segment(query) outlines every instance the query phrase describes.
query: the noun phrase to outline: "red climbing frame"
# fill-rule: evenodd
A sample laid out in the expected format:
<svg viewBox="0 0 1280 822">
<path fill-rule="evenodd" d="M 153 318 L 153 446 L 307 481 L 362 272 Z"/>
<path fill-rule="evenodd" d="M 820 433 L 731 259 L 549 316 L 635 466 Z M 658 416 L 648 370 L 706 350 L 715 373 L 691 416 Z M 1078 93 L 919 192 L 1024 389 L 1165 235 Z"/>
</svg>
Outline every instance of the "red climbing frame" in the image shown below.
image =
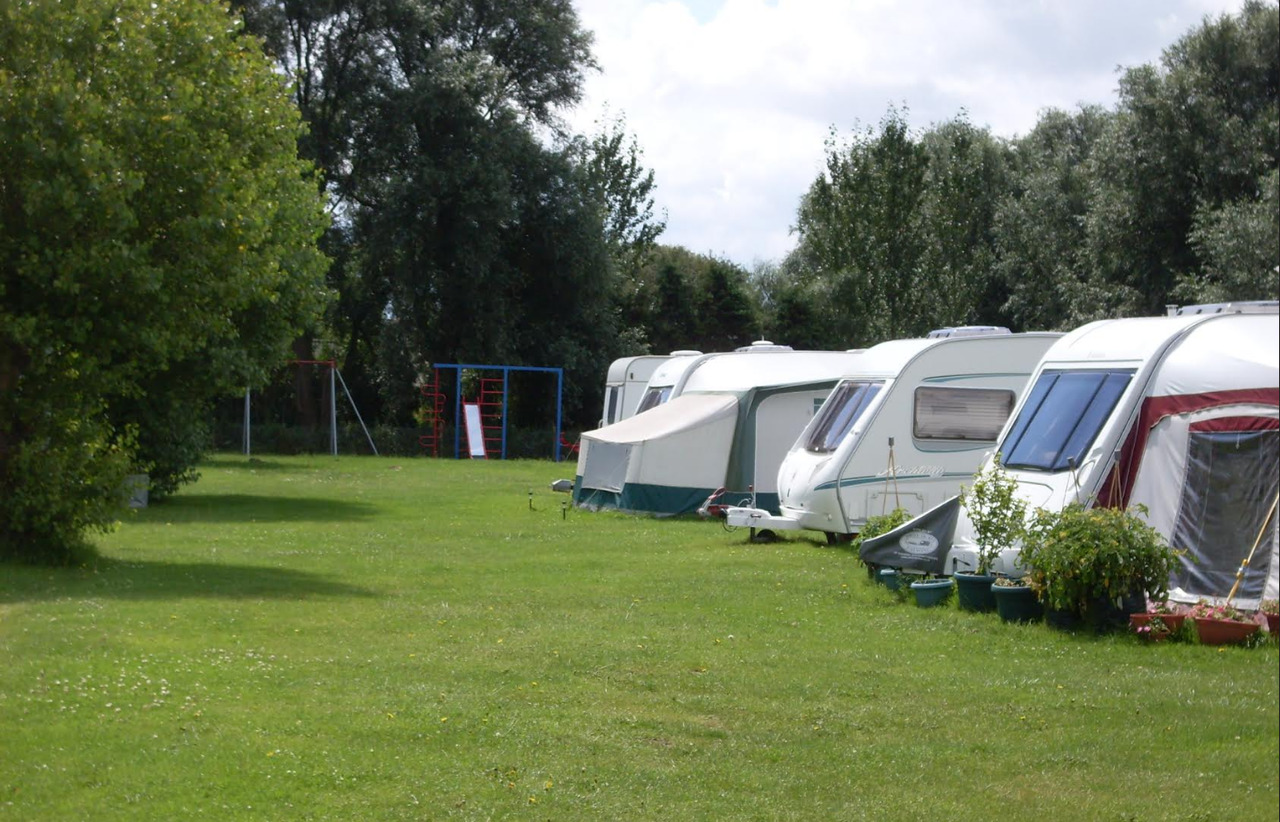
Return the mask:
<svg viewBox="0 0 1280 822">
<path fill-rule="evenodd" d="M 423 425 L 428 432 L 419 437 L 419 445 L 433 457 L 439 457 L 439 449 L 444 429 L 445 396 L 440 389 L 439 369 L 432 369 L 430 380 L 418 387 L 425 400 Z"/>
</svg>

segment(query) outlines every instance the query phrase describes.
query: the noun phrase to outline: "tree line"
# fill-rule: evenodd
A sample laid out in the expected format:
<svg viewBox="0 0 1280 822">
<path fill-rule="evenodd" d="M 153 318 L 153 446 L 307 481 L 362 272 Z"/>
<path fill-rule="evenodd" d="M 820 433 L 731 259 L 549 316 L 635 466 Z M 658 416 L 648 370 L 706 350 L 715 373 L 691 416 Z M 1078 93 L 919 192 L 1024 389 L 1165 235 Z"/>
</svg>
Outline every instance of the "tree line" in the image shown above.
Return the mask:
<svg viewBox="0 0 1280 822">
<path fill-rule="evenodd" d="M 573 134 L 562 121 L 596 63 L 570 0 L 327 0 L 315 3 L 106 0 L 23 0 L 0 11 L 0 491 L 0 546 L 6 555 L 67 557 L 88 530 L 113 521 L 124 472 L 146 470 L 159 497 L 193 478 L 219 398 L 274 382 L 304 409 L 316 407 L 306 372 L 278 369 L 288 359 L 335 359 L 367 420 L 408 427 L 421 418 L 417 383 L 436 361 L 561 366 L 566 370 L 565 417 L 570 429 L 594 425 L 607 363 L 620 356 L 678 349 L 725 350 L 763 336 L 799 348 L 845 349 L 959 324 L 1001 324 L 1019 330 L 1068 328 L 1095 317 L 1162 313 L 1165 303 L 1275 298 L 1278 288 L 1277 169 L 1280 165 L 1280 35 L 1276 2 L 1248 0 L 1237 14 L 1206 19 L 1165 50 L 1160 63 L 1121 71 L 1117 106 L 1045 112 L 1028 135 L 1004 140 L 958 116 L 915 132 L 905 107 L 890 107 L 880 122 L 828 137 L 825 167 L 797 204 L 794 251 L 748 270 L 725 259 L 659 243 L 666 219 L 654 209 L 656 181 L 622 115 L 600 122 L 594 134 Z M 547 411 L 530 402 L 513 413 L 541 422 Z"/>
</svg>

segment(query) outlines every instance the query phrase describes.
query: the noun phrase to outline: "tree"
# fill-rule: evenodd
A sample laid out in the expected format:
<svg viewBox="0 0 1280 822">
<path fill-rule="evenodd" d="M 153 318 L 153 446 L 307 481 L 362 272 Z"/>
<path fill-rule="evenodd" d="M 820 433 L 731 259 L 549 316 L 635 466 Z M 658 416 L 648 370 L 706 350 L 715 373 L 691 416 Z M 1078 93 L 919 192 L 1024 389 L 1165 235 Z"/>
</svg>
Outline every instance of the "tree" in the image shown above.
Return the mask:
<svg viewBox="0 0 1280 822">
<path fill-rule="evenodd" d="M 283 71 L 296 78 L 298 104 L 312 130 L 300 149 L 324 168 L 336 224 L 327 241 L 340 263 L 330 282 L 341 294 L 328 323 L 349 358 L 345 369 L 356 386 L 378 387 L 382 407 L 406 415 L 412 386 L 403 377 L 435 360 L 566 366 L 569 384 L 598 384 L 610 352 L 603 340 L 618 339 L 615 270 L 608 254 L 650 243 L 642 214 L 610 209 L 625 199 L 616 179 L 645 197 L 652 181 L 630 160 L 616 131 L 597 147 L 620 151 L 594 175 L 588 164 L 602 153 L 563 137 L 556 113 L 579 100 L 584 72 L 592 67 L 590 34 L 581 29 L 571 0 L 438 0 L 329 0 L 323 3 L 246 0 L 241 4 L 250 28 L 262 35 Z M 568 418 L 595 419 L 596 396 L 566 397 Z"/>
<path fill-rule="evenodd" d="M 1005 285 L 995 270 L 995 217 L 997 206 L 1009 186 L 1009 147 L 985 130 L 972 126 L 962 114 L 927 131 L 921 140 L 928 158 L 924 195 L 918 217 L 924 245 L 912 294 L 916 299 L 911 314 L 922 322 L 916 332 L 951 325 L 974 324 L 1006 324 L 1002 309 L 1006 299 Z"/>
<path fill-rule="evenodd" d="M 1086 106 L 1073 113 L 1050 109 L 1042 114 L 1034 129 L 1013 144 L 1011 180 L 996 209 L 994 230 L 997 253 L 993 268 L 1008 295 L 1003 308 L 1013 326 L 1026 330 L 1068 330 L 1096 317 L 1106 300 L 1081 298 L 1091 281 L 1086 244 L 1086 220 L 1093 183 L 1091 157 L 1112 115 L 1100 107 Z"/>
<path fill-rule="evenodd" d="M 695 302 L 696 318 L 695 322 L 696 338 L 703 351 L 730 351 L 737 347 L 748 344 L 757 338 L 759 327 L 756 310 L 748 284 L 747 273 L 739 267 L 725 260 L 710 257 L 699 276 Z"/>
<path fill-rule="evenodd" d="M 295 146 L 301 125 L 279 77 L 223 7 L 195 0 L 79 0 L 70 4 L 30 0 L 0 10 L 0 388 L 0 552 L 44 561 L 70 558 L 86 529 L 107 527 L 118 515 L 122 474 L 164 447 L 166 427 L 216 394 L 260 380 L 324 303 L 324 259 L 314 244 L 324 225 L 322 203 Z"/>
<path fill-rule="evenodd" d="M 590 195 L 600 203 L 604 213 L 605 239 L 618 272 L 625 280 L 634 280 L 656 246 L 657 240 L 665 229 L 666 219 L 655 217 L 653 194 L 655 186 L 654 172 L 642 166 L 643 152 L 634 136 L 627 137 L 625 118 L 621 115 L 600 127 L 600 131 L 589 140 L 578 138 L 574 140 L 574 149 L 584 167 Z"/>
<path fill-rule="evenodd" d="M 1108 296 L 1106 310 L 1112 314 L 1159 314 L 1169 299 L 1179 276 L 1194 275 L 1204 264 L 1192 235 L 1198 219 L 1237 202 L 1257 200 L 1266 174 L 1276 169 L 1280 158 L 1280 6 L 1249 0 L 1238 14 L 1207 19 L 1165 51 L 1160 66 L 1146 65 L 1125 70 L 1120 81 L 1120 110 L 1096 149 L 1096 169 L 1087 225 L 1090 262 L 1096 286 L 1087 297 Z"/>
<path fill-rule="evenodd" d="M 1280 172 L 1273 170 L 1259 181 L 1257 197 L 1233 202 L 1216 209 L 1201 209 L 1197 213 L 1191 233 L 1191 243 L 1204 264 L 1200 272 L 1181 277 L 1174 294 L 1187 303 L 1237 301 L 1275 298 L 1280 292 L 1280 229 L 1277 225 L 1277 217 L 1280 213 Z"/>
</svg>

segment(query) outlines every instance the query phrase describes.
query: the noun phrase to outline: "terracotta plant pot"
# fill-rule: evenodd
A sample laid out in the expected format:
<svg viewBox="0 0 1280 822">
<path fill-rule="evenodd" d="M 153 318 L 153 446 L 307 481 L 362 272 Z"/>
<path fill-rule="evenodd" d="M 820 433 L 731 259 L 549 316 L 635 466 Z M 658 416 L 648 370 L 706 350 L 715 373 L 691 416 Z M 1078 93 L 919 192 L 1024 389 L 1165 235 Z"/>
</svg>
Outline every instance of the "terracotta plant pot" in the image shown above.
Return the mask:
<svg viewBox="0 0 1280 822">
<path fill-rule="evenodd" d="M 1153 613 L 1135 613 L 1130 615 L 1130 626 L 1135 629 L 1149 623 L 1152 617 L 1158 616 L 1167 627 L 1170 632 L 1175 633 L 1181 630 L 1183 624 L 1186 618 L 1186 614 L 1154 614 Z"/>
<path fill-rule="evenodd" d="M 1274 639 L 1280 631 L 1280 614 L 1274 614 L 1266 613 L 1265 616 L 1267 623 L 1268 631 Z"/>
<path fill-rule="evenodd" d="M 1258 631 L 1261 626 L 1255 622 L 1242 622 L 1196 617 L 1195 622 L 1197 631 L 1201 644 L 1214 645 L 1239 644 Z"/>
</svg>

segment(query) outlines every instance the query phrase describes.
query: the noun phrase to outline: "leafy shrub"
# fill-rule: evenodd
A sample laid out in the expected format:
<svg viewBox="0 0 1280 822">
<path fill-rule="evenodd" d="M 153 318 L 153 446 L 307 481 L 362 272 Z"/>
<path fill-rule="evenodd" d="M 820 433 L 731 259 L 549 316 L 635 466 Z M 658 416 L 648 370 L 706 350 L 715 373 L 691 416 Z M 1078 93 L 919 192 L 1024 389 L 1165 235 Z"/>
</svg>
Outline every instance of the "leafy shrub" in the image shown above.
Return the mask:
<svg viewBox="0 0 1280 822">
<path fill-rule="evenodd" d="M 848 545 L 861 563 L 860 549 L 864 541 L 888 532 L 910 520 L 912 516 L 905 508 L 896 508 L 890 512 L 886 514 L 869 517 L 859 532 Z"/>
<path fill-rule="evenodd" d="M 105 423 L 94 417 L 60 421 L 62 425 L 46 425 L 42 439 L 30 438 L 8 449 L 0 463 L 0 559 L 51 565 L 75 564 L 93 555 L 84 533 L 109 530 L 124 512 L 128 496 L 123 482 L 131 470 L 131 443 L 112 437 Z"/>
<path fill-rule="evenodd" d="M 974 527 L 977 546 L 978 565 L 975 572 L 980 575 L 989 574 L 994 561 L 1004 549 L 1013 547 L 1023 534 L 1027 503 L 1016 495 L 1017 482 L 999 466 L 999 454 L 987 468 L 978 472 L 973 483 L 960 492 L 961 503 Z"/>
<path fill-rule="evenodd" d="M 1158 532 L 1132 511 L 1113 508 L 1086 508 L 1077 502 L 1057 511 L 1038 509 L 1025 533 L 1020 561 L 1030 568 L 1029 577 L 1041 600 L 1048 608 L 1086 617 L 1100 601 L 1119 603 L 1123 598 L 1143 594 L 1153 601 L 1166 598 L 1170 578 L 1177 565 L 1176 554 Z"/>
</svg>

